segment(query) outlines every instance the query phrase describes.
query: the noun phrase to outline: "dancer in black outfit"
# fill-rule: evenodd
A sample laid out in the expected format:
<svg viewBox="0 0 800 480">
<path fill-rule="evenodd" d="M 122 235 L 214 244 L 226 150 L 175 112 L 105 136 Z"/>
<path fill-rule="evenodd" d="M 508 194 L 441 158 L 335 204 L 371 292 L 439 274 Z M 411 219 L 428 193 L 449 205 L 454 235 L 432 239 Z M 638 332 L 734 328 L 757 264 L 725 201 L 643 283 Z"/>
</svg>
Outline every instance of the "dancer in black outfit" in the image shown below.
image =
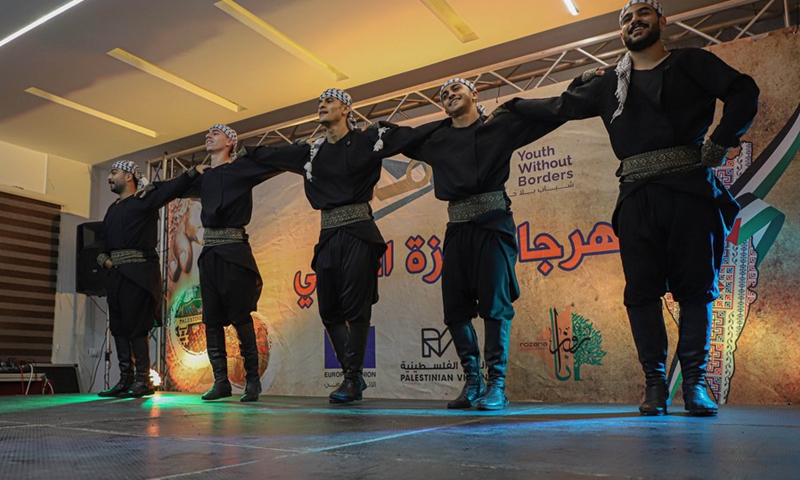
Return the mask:
<svg viewBox="0 0 800 480">
<path fill-rule="evenodd" d="M 736 71 L 710 52 L 693 48 L 666 51 L 659 40 L 666 21 L 661 6 L 654 0 L 630 0 L 620 13 L 621 37 L 628 51 L 612 73 L 576 79 L 560 97 L 530 100 L 513 99 L 495 112 L 499 120 L 504 112 L 518 113 L 534 121 L 562 121 L 601 116 L 616 156 L 622 161 L 616 173 L 622 183 L 612 222 L 620 241 L 620 253 L 626 281 L 624 300 L 646 382 L 645 399 L 639 410 L 644 415 L 664 415 L 667 410 L 668 391 L 666 380 L 667 339 L 660 298 L 669 290 L 680 306 L 678 357 L 682 368 L 685 409 L 693 416 L 715 416 L 719 408 L 707 394 L 706 373 L 710 343 L 712 303 L 719 296 L 718 278 L 726 237 L 740 208 L 711 169 L 724 163 L 728 149 L 736 146 L 756 115 L 759 90 L 751 77 Z M 705 138 L 712 123 L 717 98 L 725 104 L 721 120 L 709 137 Z"/>
<path fill-rule="evenodd" d="M 156 250 L 159 214 L 158 210 L 172 200 L 185 193 L 199 174 L 197 170 L 191 169 L 181 176 L 163 184 L 158 190 L 145 198 L 137 198 L 133 193 L 148 184 L 137 165 L 133 161 L 121 160 L 112 165 L 108 178 L 112 192 L 118 194 L 118 199 L 110 205 L 104 218 L 100 235 L 101 245 L 97 261 L 100 266 L 110 270 L 107 289 L 110 329 L 115 342 L 120 371 L 120 380 L 116 385 L 99 393 L 100 397 L 140 397 L 153 394 L 154 390 L 150 377 L 149 332 L 155 325 L 160 324 L 162 288 L 159 260 Z"/>
</svg>

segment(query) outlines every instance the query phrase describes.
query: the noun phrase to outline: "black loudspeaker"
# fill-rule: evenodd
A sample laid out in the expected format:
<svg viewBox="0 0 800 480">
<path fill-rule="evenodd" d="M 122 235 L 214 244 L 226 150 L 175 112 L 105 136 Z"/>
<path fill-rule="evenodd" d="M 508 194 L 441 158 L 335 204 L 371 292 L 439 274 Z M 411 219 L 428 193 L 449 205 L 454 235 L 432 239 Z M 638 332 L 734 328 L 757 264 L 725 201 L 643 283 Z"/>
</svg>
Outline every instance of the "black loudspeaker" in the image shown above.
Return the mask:
<svg viewBox="0 0 800 480">
<path fill-rule="evenodd" d="M 78 371 L 78 365 L 74 364 L 36 364 L 31 366 L 34 373 L 45 373 L 53 388 L 53 393 L 81 393 Z"/>
<path fill-rule="evenodd" d="M 108 275 L 107 271 L 98 265 L 96 260 L 99 253 L 99 239 L 102 226 L 102 222 L 89 222 L 78 225 L 77 229 L 76 284 L 76 292 L 87 295 L 98 296 L 106 296 L 106 283 Z"/>
</svg>

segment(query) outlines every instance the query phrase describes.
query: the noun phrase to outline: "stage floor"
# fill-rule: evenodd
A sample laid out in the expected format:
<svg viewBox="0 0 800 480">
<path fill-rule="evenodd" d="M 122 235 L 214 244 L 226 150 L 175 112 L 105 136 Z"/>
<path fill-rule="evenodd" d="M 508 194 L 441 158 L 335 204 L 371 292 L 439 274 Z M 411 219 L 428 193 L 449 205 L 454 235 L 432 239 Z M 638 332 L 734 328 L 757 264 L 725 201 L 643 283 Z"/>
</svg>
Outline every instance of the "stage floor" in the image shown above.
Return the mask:
<svg viewBox="0 0 800 480">
<path fill-rule="evenodd" d="M 160 393 L 148 399 L 103 399 L 91 394 L 17 397 L 0 397 L 0 479 L 149 479 L 172 478 L 201 479 L 386 479 L 433 480 L 456 478 L 477 479 L 564 479 L 611 478 L 636 479 L 800 479 L 800 408 L 789 406 L 723 406 L 717 418 L 688 417 L 679 405 L 666 417 L 640 417 L 634 405 L 514 403 L 502 412 L 448 411 L 440 401 L 388 400 L 370 399 L 353 406 L 332 406 L 323 398 L 262 396 L 256 404 L 240 404 L 237 396 L 218 402 L 202 402 L 196 394 Z"/>
</svg>

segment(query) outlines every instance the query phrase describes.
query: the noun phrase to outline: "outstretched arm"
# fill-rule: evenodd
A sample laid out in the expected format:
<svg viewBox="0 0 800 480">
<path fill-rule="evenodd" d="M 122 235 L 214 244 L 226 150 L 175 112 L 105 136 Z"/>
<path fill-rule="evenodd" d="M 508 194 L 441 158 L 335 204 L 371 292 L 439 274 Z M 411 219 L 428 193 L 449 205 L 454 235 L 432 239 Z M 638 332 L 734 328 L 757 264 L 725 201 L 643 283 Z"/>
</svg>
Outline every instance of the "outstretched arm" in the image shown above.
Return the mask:
<svg viewBox="0 0 800 480">
<path fill-rule="evenodd" d="M 137 192 L 137 196 L 151 208 L 158 209 L 162 207 L 171 201 L 184 195 L 193 187 L 194 183 L 208 166 L 197 166 L 191 168 L 176 178 L 163 182 L 155 182 L 152 188 L 146 187 L 143 191 Z"/>
<path fill-rule="evenodd" d="M 397 154 L 402 154 L 412 159 L 425 162 L 423 153 L 425 143 L 435 131 L 442 127 L 448 120 L 439 120 L 415 127 L 398 126 L 387 122 L 379 122 L 376 126 L 386 128 L 390 128 L 388 137 L 385 134 L 383 138 L 388 138 L 388 144 L 384 142 L 381 144 L 376 142 L 376 145 L 381 147 L 379 158 L 385 158 Z"/>
<path fill-rule="evenodd" d="M 600 115 L 600 92 L 603 82 L 602 77 L 606 75 L 601 70 L 589 71 L 574 79 L 564 92 L 560 96 L 541 99 L 526 99 L 516 98 L 509 100 L 491 114 L 495 117 L 507 112 L 515 113 L 530 121 L 555 123 L 588 118 Z"/>
<path fill-rule="evenodd" d="M 245 147 L 243 154 L 240 150 L 240 159 L 252 162 L 264 169 L 264 173 L 269 174 L 271 170 L 282 172 L 286 171 L 298 174 L 302 174 L 304 165 L 309 159 L 310 148 L 308 144 L 303 143 L 278 147 L 270 146 Z"/>
</svg>

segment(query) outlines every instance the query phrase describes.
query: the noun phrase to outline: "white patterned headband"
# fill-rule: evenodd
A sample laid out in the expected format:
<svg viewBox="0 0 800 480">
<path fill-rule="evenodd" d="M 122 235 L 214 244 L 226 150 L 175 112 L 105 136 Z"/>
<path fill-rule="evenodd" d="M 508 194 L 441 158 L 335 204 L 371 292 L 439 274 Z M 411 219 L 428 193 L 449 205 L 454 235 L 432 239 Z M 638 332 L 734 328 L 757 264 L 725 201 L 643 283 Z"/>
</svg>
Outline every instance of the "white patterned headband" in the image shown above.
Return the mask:
<svg viewBox="0 0 800 480">
<path fill-rule="evenodd" d="M 128 160 L 120 160 L 113 163 L 111 167 L 112 170 L 115 169 L 121 170 L 130 174 L 134 177 L 137 189 L 143 189 L 149 182 L 143 175 L 139 167 L 135 162 Z"/>
<path fill-rule="evenodd" d="M 218 130 L 225 134 L 227 137 L 233 141 L 233 145 L 229 152 L 229 156 L 232 157 L 236 156 L 238 141 L 238 136 L 235 130 L 227 125 L 223 124 L 215 124 L 209 128 L 209 132 L 214 130 Z"/>
<path fill-rule="evenodd" d="M 327 98 L 333 98 L 338 100 L 346 106 L 350 106 L 351 110 L 348 115 L 347 121 L 349 129 L 355 129 L 357 125 L 352 109 L 352 98 L 346 91 L 335 88 L 331 88 L 324 91 L 319 97 L 319 102 Z"/>
<path fill-rule="evenodd" d="M 473 83 L 468 80 L 459 77 L 455 77 L 446 81 L 442 86 L 439 93 L 440 100 L 446 88 L 450 85 L 454 83 L 459 83 L 464 85 L 468 88 L 473 92 L 477 93 L 477 89 L 474 83 Z"/>
<path fill-rule="evenodd" d="M 621 26 L 623 22 L 622 20 L 625 13 L 631 6 L 638 4 L 645 4 L 650 6 L 656 11 L 659 16 L 663 16 L 663 9 L 659 3 L 655 0 L 630 0 L 622 9 L 620 13 L 619 20 Z"/>
<path fill-rule="evenodd" d="M 340 89 L 335 88 L 331 88 L 326 90 L 320 95 L 319 99 L 320 101 L 326 98 L 334 98 L 340 101 L 347 106 L 352 106 L 352 99 L 350 95 L 345 91 Z"/>
<path fill-rule="evenodd" d="M 477 89 L 475 84 L 463 78 L 458 77 L 454 77 L 446 81 L 442 86 L 439 93 L 440 101 L 445 90 L 448 86 L 454 83 L 459 83 L 465 86 L 473 92 L 478 93 Z M 482 105 L 478 105 L 477 108 L 480 116 L 486 116 L 485 109 Z"/>
</svg>

